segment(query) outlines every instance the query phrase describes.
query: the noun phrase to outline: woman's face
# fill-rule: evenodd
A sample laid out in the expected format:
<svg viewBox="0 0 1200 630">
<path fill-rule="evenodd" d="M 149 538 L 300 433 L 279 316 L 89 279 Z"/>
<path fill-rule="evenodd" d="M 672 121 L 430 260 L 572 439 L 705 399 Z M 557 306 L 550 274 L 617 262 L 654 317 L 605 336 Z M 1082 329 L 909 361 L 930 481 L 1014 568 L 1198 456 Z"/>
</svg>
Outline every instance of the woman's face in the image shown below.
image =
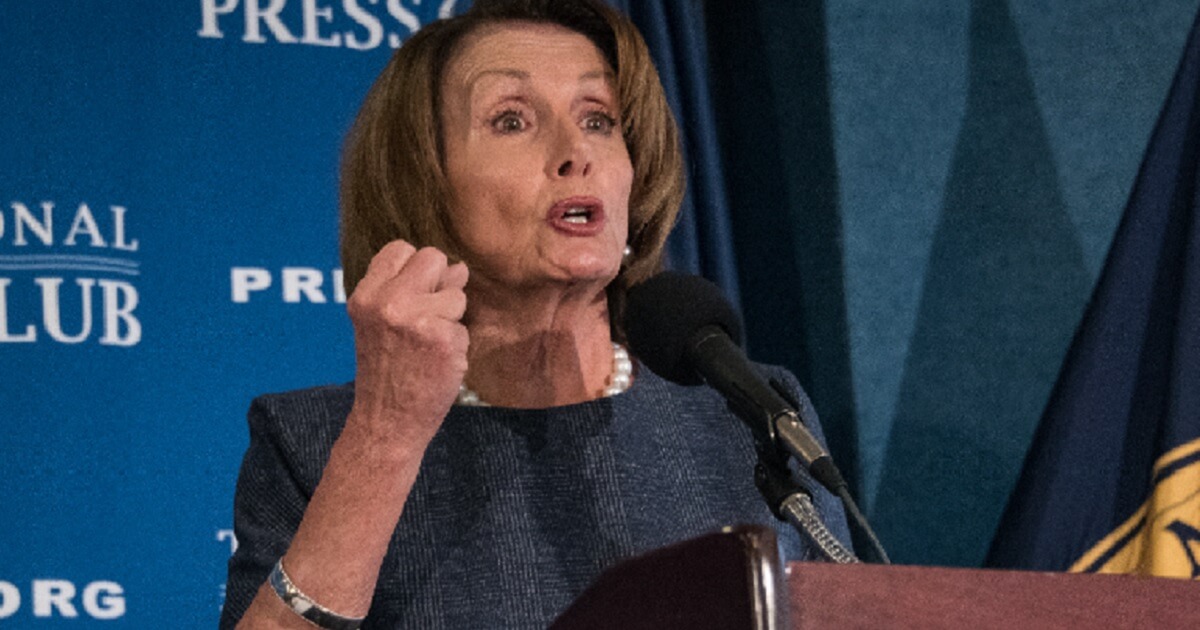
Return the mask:
<svg viewBox="0 0 1200 630">
<path fill-rule="evenodd" d="M 550 283 L 607 282 L 617 275 L 627 238 L 629 200 L 633 171 L 621 130 L 612 73 L 600 52 L 585 36 L 559 26 L 517 22 L 484 27 L 466 37 L 446 67 L 441 88 L 441 121 L 447 174 L 451 189 L 450 219 L 471 269 L 473 282 L 482 279 L 510 288 L 532 288 Z"/>
</svg>

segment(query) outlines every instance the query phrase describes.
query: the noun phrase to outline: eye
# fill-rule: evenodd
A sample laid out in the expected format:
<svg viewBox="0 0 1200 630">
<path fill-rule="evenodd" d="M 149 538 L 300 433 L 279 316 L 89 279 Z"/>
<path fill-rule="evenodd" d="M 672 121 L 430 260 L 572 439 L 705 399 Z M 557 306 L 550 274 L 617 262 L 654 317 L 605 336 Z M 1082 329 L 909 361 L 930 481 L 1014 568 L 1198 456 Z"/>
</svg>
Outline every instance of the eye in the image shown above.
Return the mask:
<svg viewBox="0 0 1200 630">
<path fill-rule="evenodd" d="M 510 134 L 519 132 L 525 130 L 528 124 L 518 111 L 510 109 L 500 113 L 490 121 L 491 127 L 496 131 L 502 134 Z"/>
<path fill-rule="evenodd" d="M 588 113 L 584 120 L 584 129 L 591 132 L 595 132 L 607 135 L 612 133 L 617 124 L 616 118 L 601 110 L 596 110 Z"/>
</svg>

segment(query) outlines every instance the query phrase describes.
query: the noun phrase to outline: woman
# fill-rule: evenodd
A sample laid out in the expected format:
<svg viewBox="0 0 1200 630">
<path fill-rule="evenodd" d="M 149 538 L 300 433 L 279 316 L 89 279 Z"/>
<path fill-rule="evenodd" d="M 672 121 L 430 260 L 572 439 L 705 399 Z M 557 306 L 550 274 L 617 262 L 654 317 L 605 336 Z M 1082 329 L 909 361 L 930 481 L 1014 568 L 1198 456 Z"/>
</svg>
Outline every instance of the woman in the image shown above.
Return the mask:
<svg viewBox="0 0 1200 630">
<path fill-rule="evenodd" d="M 402 46 L 369 93 L 348 141 L 343 172 L 343 260 L 356 343 L 357 373 L 353 386 L 322 388 L 259 398 L 250 411 L 251 442 L 239 479 L 234 521 L 240 545 L 232 560 L 222 624 L 273 627 L 351 627 L 360 616 L 376 627 L 543 627 L 613 561 L 736 522 L 773 522 L 751 484 L 751 440 L 710 390 L 670 385 L 643 367 L 635 372 L 611 323 L 626 287 L 654 273 L 684 190 L 675 127 L 644 44 L 628 20 L 592 0 L 479 1 L 466 15 L 426 27 Z M 839 507 L 821 493 L 817 505 L 844 530 Z"/>
</svg>

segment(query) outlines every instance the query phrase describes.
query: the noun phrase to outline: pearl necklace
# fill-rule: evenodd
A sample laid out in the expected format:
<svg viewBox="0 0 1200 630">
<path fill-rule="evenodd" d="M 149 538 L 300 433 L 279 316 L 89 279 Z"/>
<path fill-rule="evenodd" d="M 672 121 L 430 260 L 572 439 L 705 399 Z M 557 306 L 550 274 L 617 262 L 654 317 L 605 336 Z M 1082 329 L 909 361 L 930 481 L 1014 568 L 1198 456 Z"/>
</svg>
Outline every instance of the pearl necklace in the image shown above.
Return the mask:
<svg viewBox="0 0 1200 630">
<path fill-rule="evenodd" d="M 604 396 L 612 396 L 622 393 L 628 389 L 632 382 L 632 375 L 633 365 L 627 350 L 621 344 L 613 343 L 613 369 L 608 385 L 604 391 Z M 470 389 L 463 382 L 460 386 L 456 404 L 467 406 L 491 406 L 486 402 L 480 399 L 477 393 Z"/>
</svg>

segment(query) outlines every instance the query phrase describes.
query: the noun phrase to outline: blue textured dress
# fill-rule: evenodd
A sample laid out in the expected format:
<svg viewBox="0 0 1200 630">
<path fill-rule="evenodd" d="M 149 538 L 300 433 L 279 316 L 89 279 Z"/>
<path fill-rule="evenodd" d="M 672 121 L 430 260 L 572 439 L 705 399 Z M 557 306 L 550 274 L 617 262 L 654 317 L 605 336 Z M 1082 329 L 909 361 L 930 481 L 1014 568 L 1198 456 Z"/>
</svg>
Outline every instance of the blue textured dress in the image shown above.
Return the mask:
<svg viewBox="0 0 1200 630">
<path fill-rule="evenodd" d="M 631 556 L 737 523 L 758 523 L 777 527 L 786 560 L 808 559 L 811 549 L 788 525 L 775 521 L 753 485 L 754 448 L 749 432 L 727 409 L 719 395 L 706 387 L 684 387 L 666 381 L 641 365 L 634 385 L 625 394 L 579 404 L 539 410 L 454 406 L 430 445 L 384 561 L 365 628 L 544 628 L 608 566 Z M 279 557 L 286 551 L 351 407 L 354 387 L 346 384 L 256 398 L 249 413 L 250 443 L 238 478 L 234 524 L 239 546 L 230 563 L 221 628 L 234 627 Z M 817 508 L 835 534 L 848 545 L 849 538 L 840 502 L 823 490 L 813 488 Z M 821 436 L 809 400 L 800 393 L 806 425 Z M 797 392 L 796 379 L 782 370 L 772 372 Z"/>
</svg>

